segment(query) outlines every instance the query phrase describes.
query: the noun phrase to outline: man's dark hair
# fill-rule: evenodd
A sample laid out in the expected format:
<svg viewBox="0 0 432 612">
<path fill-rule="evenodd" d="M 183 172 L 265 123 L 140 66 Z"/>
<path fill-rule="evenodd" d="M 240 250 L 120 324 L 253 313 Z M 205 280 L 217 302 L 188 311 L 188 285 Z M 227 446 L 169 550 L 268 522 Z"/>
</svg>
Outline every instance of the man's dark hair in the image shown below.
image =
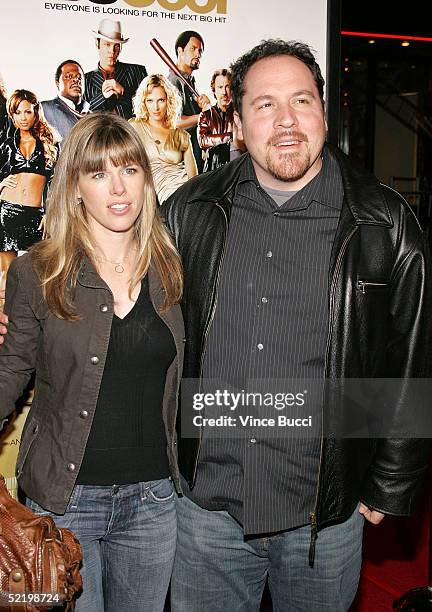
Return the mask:
<svg viewBox="0 0 432 612">
<path fill-rule="evenodd" d="M 321 100 L 324 104 L 324 82 L 319 65 L 316 61 L 313 51 L 308 45 L 297 41 L 284 41 L 280 39 L 263 40 L 263 41 L 231 64 L 232 75 L 230 88 L 234 108 L 241 117 L 242 107 L 242 99 L 244 95 L 244 81 L 247 73 L 252 66 L 258 61 L 269 57 L 288 56 L 297 58 L 307 66 L 313 75 Z"/>
<path fill-rule="evenodd" d="M 231 80 L 231 73 L 228 69 L 225 68 L 221 69 L 216 69 L 212 76 L 210 85 L 212 91 L 214 95 L 215 92 L 215 81 L 218 76 L 222 76 L 227 77 L 230 82 Z"/>
<path fill-rule="evenodd" d="M 201 35 L 195 31 L 189 30 L 181 33 L 176 40 L 175 45 L 175 50 L 177 58 L 178 56 L 178 49 L 180 46 L 183 50 L 191 38 L 194 37 L 201 41 L 202 47 L 203 52 L 204 50 L 204 41 Z"/>
<path fill-rule="evenodd" d="M 77 60 L 69 59 L 64 61 L 57 67 L 55 74 L 55 83 L 57 84 L 59 81 L 61 74 L 63 66 L 67 64 L 74 64 L 78 66 L 84 74 L 84 71 L 82 67 Z"/>
</svg>

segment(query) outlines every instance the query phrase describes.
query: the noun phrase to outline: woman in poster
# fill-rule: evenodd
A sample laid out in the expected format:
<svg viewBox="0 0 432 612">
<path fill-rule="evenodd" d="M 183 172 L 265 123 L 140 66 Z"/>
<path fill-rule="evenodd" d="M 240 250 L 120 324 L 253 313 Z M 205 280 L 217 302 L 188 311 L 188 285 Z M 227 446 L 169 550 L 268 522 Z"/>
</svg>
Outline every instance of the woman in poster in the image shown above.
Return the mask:
<svg viewBox="0 0 432 612">
<path fill-rule="evenodd" d="M 43 200 L 47 185 L 53 172 L 58 153 L 55 134 L 44 118 L 42 108 L 34 93 L 27 90 L 15 90 L 7 102 L 7 112 L 15 129 L 9 131 L 8 137 L 0 144 L 0 253 L 24 251 L 42 238 Z"/>
<path fill-rule="evenodd" d="M 175 127 L 182 106 L 180 97 L 175 87 L 161 74 L 154 74 L 145 78 L 141 84 L 134 99 L 134 103 L 136 119 L 130 119 L 131 125 L 136 129 L 142 140 L 149 158 L 156 191 L 160 205 L 183 183 L 197 174 L 197 168 L 193 153 L 189 134 L 185 130 Z"/>
<path fill-rule="evenodd" d="M 178 388 L 182 369 L 184 331 L 179 302 L 182 291 L 182 270 L 179 256 L 156 210 L 156 198 L 148 160 L 137 132 L 122 118 L 108 112 L 87 115 L 72 128 L 58 161 L 49 194 L 46 221 L 48 238 L 33 246 L 28 253 L 14 259 L 8 272 L 5 309 L 10 319 L 9 334 L 0 348 L 0 421 L 11 413 L 33 370 L 37 371 L 34 398 L 23 432 L 17 464 L 18 483 L 27 496 L 28 506 L 38 514 L 51 514 L 58 525 L 71 529 L 80 541 L 83 551 L 83 593 L 78 599 L 77 612 L 103 612 L 162 611 L 172 570 L 176 538 L 175 487 L 179 489 L 175 433 Z"/>
<path fill-rule="evenodd" d="M 0 74 L 0 145 L 6 137 L 6 135 L 8 124 L 8 117 L 6 107 L 7 98 L 6 91 L 3 81 L 1 73 Z"/>
</svg>

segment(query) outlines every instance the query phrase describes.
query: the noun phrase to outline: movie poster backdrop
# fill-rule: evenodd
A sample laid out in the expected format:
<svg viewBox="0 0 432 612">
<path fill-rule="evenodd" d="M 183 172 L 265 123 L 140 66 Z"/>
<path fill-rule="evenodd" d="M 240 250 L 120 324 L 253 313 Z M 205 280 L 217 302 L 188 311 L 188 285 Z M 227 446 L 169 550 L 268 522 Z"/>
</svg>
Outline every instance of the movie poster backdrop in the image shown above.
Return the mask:
<svg viewBox="0 0 432 612">
<path fill-rule="evenodd" d="M 197 92 L 208 96 L 214 105 L 215 100 L 210 87 L 211 76 L 216 69 L 226 68 L 241 54 L 265 38 L 297 39 L 306 42 L 314 48 L 324 75 L 326 66 L 327 14 L 327 0 L 304 0 L 300 3 L 293 0 L 65 0 L 61 2 L 40 0 L 2 0 L 1 11 L 0 62 L 0 84 L 7 99 L 17 89 L 31 90 L 40 101 L 56 99 L 57 91 L 54 75 L 58 64 L 70 58 L 80 63 L 85 73 L 97 70 L 98 60 L 95 37 L 102 20 L 120 21 L 122 39 L 129 39 L 122 46 L 119 61 L 145 67 L 148 74 L 159 73 L 168 76 L 168 67 L 149 43 L 154 38 L 175 63 L 176 59 L 174 44 L 181 31 L 192 30 L 198 32 L 204 40 L 204 49 L 199 68 L 193 72 Z M 15 489 L 14 470 L 22 426 L 28 410 L 28 405 L 1 435 L 0 473 L 4 473 L 10 488 Z M 9 258 L 0 256 L 0 288 L 4 287 Z M 14 127 L 10 125 L 7 129 L 0 129 L 0 148 L 7 138 L 13 137 Z M 5 111 L 0 88 L 0 119 L 5 126 L 4 115 Z"/>
</svg>

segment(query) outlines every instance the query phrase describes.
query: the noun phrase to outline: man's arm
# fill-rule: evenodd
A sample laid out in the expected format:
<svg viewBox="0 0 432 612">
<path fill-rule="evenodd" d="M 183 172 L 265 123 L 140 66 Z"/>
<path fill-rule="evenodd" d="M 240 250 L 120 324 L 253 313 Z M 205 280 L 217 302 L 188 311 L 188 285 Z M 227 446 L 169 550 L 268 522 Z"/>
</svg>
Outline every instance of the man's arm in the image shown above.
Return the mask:
<svg viewBox="0 0 432 612">
<path fill-rule="evenodd" d="M 218 133 L 215 129 L 215 125 L 218 126 L 218 118 L 216 112 L 216 122 L 213 121 L 213 108 L 201 113 L 199 117 L 198 132 L 198 141 L 201 149 L 206 150 L 221 144 L 226 144 L 231 141 L 232 133 L 230 132 L 226 132 Z"/>
<path fill-rule="evenodd" d="M 388 377 L 394 379 L 402 391 L 408 390 L 406 394 L 394 408 L 395 420 L 393 425 L 389 423 L 389 437 L 378 439 L 375 456 L 364 480 L 361 501 L 368 510 L 403 516 L 412 514 L 419 497 L 431 450 L 430 431 L 425 433 L 425 438 L 420 439 L 416 433 L 410 435 L 408 427 L 411 422 L 411 432 L 419 432 L 419 427 L 415 425 L 419 407 L 413 396 L 412 390 L 416 388 L 416 379 L 430 379 L 432 362 L 431 348 L 432 328 L 432 296 L 430 254 L 424 234 L 413 230 L 414 219 L 411 215 L 400 235 L 401 252 L 391 280 L 390 309 L 390 332 L 387 353 Z M 412 247 L 405 251 L 416 232 L 417 238 Z"/>
<path fill-rule="evenodd" d="M 35 368 L 37 350 L 41 331 L 40 323 L 30 303 L 27 292 L 29 288 L 27 279 L 22 278 L 23 263 L 18 257 L 10 265 L 7 276 L 5 311 L 9 314 L 10 319 L 8 327 L 8 333 L 0 348 L 0 419 L 4 419 L 15 410 L 15 403 L 26 387 Z M 3 314 L 1 319 L 4 323 L 7 320 Z"/>
<path fill-rule="evenodd" d="M 4 337 L 3 337 L 7 332 L 7 330 L 8 318 L 6 314 L 2 312 L 0 312 L 0 346 L 4 341 Z M 5 291 L 0 291 L 0 300 L 3 300 L 5 295 Z"/>
<path fill-rule="evenodd" d="M 184 115 L 183 113 L 177 123 L 177 127 L 184 129 L 192 128 L 197 126 L 199 121 L 200 115 L 201 113 L 190 115 Z M 208 97 L 204 94 L 196 98 L 195 99 L 201 111 L 207 110 L 211 107 L 211 103 Z"/>
<path fill-rule="evenodd" d="M 85 75 L 85 98 L 88 103 L 90 107 L 90 111 L 104 110 L 105 105 L 107 100 L 104 96 L 102 92 L 103 80 L 101 75 L 99 75 L 97 71 L 91 71 Z"/>
</svg>

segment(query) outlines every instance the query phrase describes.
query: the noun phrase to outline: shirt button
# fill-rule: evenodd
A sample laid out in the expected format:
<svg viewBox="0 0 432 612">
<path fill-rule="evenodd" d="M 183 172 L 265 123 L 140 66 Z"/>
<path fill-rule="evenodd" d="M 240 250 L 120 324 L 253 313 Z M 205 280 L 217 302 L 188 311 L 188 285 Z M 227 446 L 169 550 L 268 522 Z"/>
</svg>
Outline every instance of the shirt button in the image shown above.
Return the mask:
<svg viewBox="0 0 432 612">
<path fill-rule="evenodd" d="M 271 258 L 273 255 L 272 251 L 268 251 L 266 254 L 267 259 L 268 258 Z"/>
<path fill-rule="evenodd" d="M 74 463 L 68 463 L 67 465 L 67 469 L 69 472 L 73 472 L 74 471 L 76 467 Z"/>
<path fill-rule="evenodd" d="M 37 434 L 39 430 L 39 425 L 35 425 L 33 429 L 33 434 Z"/>
<path fill-rule="evenodd" d="M 280 215 L 281 214 L 277 211 L 275 211 L 274 213 L 273 211 L 273 216 L 275 217 L 279 217 Z"/>
<path fill-rule="evenodd" d="M 99 308 L 102 313 L 106 313 L 108 311 L 108 307 L 107 304 L 101 304 Z"/>
<path fill-rule="evenodd" d="M 80 411 L 79 415 L 82 419 L 86 419 L 88 416 L 88 412 L 87 410 L 84 410 Z"/>
<path fill-rule="evenodd" d="M 95 365 L 99 363 L 99 358 L 96 356 L 92 356 L 90 360 L 92 364 L 96 364 Z"/>
<path fill-rule="evenodd" d="M 250 443 L 255 444 L 257 442 L 256 437 L 255 439 L 254 437 L 250 439 Z"/>
<path fill-rule="evenodd" d="M 257 345 L 257 349 L 260 351 L 263 350 L 264 347 L 262 343 L 260 343 Z"/>
<path fill-rule="evenodd" d="M 268 303 L 268 299 L 266 297 L 262 297 L 261 300 L 262 303 Z"/>
</svg>

